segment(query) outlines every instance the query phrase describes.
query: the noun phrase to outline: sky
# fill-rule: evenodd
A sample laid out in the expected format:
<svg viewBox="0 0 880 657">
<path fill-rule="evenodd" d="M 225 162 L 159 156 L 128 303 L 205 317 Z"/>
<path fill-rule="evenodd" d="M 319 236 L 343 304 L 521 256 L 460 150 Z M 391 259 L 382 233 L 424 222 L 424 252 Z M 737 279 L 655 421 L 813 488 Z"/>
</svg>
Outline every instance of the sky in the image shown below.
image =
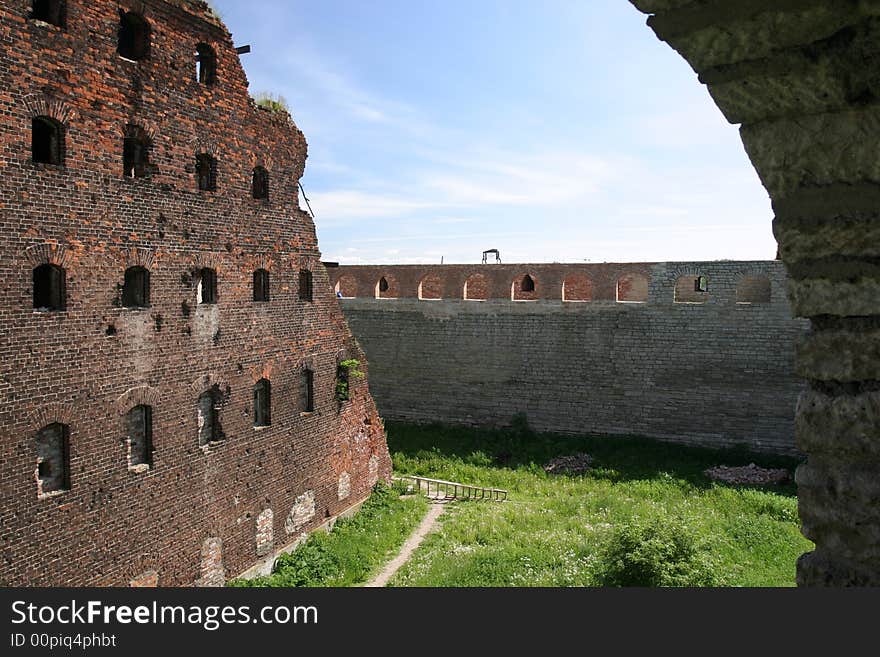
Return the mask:
<svg viewBox="0 0 880 657">
<path fill-rule="evenodd" d="M 728 124 L 689 65 L 646 26 L 646 17 L 622 0 L 213 0 L 238 45 L 251 44 L 252 52 L 241 57 L 253 92 L 283 95 L 310 148 L 302 183 L 314 212 L 322 258 L 344 264 L 399 264 L 478 263 L 486 249 L 499 249 L 504 262 L 616 262 L 773 259 L 776 251 L 769 198 L 744 152 L 737 126 Z"/>
</svg>

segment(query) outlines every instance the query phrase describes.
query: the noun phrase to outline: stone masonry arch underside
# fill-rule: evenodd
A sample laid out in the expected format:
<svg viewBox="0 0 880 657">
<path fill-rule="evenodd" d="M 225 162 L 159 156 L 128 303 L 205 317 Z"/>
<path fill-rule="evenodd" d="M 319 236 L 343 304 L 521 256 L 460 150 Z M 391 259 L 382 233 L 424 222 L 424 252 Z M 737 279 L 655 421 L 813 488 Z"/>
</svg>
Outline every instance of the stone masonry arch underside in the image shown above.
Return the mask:
<svg viewBox="0 0 880 657">
<path fill-rule="evenodd" d="M 771 198 L 775 215 L 773 227 L 790 280 L 789 293 L 794 315 L 810 319 L 811 331 L 798 347 L 796 369 L 809 382 L 797 405 L 796 442 L 809 459 L 796 472 L 802 531 L 817 547 L 798 561 L 798 585 L 880 585 L 880 159 L 876 156 L 880 135 L 880 2 L 871 0 L 629 0 L 645 14 L 653 31 L 687 60 L 729 122 L 740 125 L 743 144 Z"/>
</svg>

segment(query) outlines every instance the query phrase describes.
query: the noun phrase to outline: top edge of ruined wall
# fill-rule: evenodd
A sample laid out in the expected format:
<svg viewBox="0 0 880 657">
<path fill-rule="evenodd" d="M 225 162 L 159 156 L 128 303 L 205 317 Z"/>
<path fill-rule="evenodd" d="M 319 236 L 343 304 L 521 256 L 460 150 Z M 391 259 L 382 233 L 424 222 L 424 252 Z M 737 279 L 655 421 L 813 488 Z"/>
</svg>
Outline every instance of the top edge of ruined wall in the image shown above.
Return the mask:
<svg viewBox="0 0 880 657">
<path fill-rule="evenodd" d="M 226 29 L 222 20 L 208 4 L 203 0 L 162 0 L 167 4 L 177 7 L 221 29 Z"/>
<path fill-rule="evenodd" d="M 691 5 L 704 4 L 693 0 L 630 0 L 631 4 L 641 12 L 647 14 L 653 14 L 682 8 Z"/>
</svg>

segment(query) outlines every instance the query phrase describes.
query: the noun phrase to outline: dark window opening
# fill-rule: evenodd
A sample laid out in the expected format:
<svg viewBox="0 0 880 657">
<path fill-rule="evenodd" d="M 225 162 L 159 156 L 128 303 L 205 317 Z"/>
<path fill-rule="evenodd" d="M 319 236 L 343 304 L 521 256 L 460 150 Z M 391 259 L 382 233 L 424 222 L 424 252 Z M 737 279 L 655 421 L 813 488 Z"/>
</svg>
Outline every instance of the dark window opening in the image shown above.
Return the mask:
<svg viewBox="0 0 880 657">
<path fill-rule="evenodd" d="M 535 283 L 530 275 L 525 275 L 521 282 L 521 292 L 535 292 Z"/>
<path fill-rule="evenodd" d="M 700 276 L 695 279 L 694 284 L 694 292 L 708 292 L 708 282 L 706 276 Z"/>
<path fill-rule="evenodd" d="M 389 284 L 386 278 L 382 277 L 379 282 L 378 288 L 380 293 L 388 292 L 389 288 Z"/>
<path fill-rule="evenodd" d="M 196 157 L 196 170 L 198 181 L 198 188 L 202 191 L 216 191 L 217 187 L 217 159 L 208 154 L 198 154 Z"/>
<path fill-rule="evenodd" d="M 200 271 L 198 287 L 198 304 L 215 304 L 217 301 L 217 275 L 215 270 L 208 268 L 204 268 Z"/>
<path fill-rule="evenodd" d="M 265 379 L 261 379 L 254 387 L 254 426 L 258 427 L 271 426 L 271 385 L 269 381 Z"/>
<path fill-rule="evenodd" d="M 54 264 L 43 264 L 33 270 L 33 305 L 35 309 L 50 311 L 62 311 L 66 309 L 66 274 L 64 269 Z"/>
<path fill-rule="evenodd" d="M 217 75 L 217 58 L 214 50 L 211 46 L 201 43 L 196 46 L 196 76 L 199 83 L 210 87 L 216 83 Z"/>
<path fill-rule="evenodd" d="M 130 466 L 144 465 L 152 467 L 152 407 L 145 405 L 140 405 L 131 409 L 126 416 L 126 431 L 129 444 L 129 462 Z"/>
<path fill-rule="evenodd" d="M 265 168 L 258 166 L 253 170 L 252 189 L 252 198 L 260 200 L 269 200 L 269 176 L 268 172 Z"/>
<path fill-rule="evenodd" d="M 64 158 L 64 126 L 59 122 L 47 116 L 39 116 L 32 119 L 32 162 L 63 166 Z"/>
<path fill-rule="evenodd" d="M 129 308 L 145 308 L 150 306 L 150 272 L 146 269 L 140 266 L 128 268 L 125 272 L 125 280 L 123 289 L 122 302 L 124 307 Z"/>
<path fill-rule="evenodd" d="M 65 27 L 66 15 L 66 2 L 63 0 L 33 0 L 31 19 L 39 20 L 59 27 Z"/>
<path fill-rule="evenodd" d="M 119 31 L 118 54 L 127 59 L 136 61 L 150 57 L 151 27 L 143 16 L 133 12 L 120 12 L 121 18 Z"/>
<path fill-rule="evenodd" d="M 314 411 L 314 372 L 309 369 L 302 369 L 300 392 L 301 393 L 300 406 L 303 412 L 310 413 Z"/>
<path fill-rule="evenodd" d="M 198 416 L 199 444 L 202 446 L 220 441 L 224 439 L 219 415 L 222 402 L 222 398 L 218 385 L 214 386 L 200 395 L 198 399 Z"/>
<path fill-rule="evenodd" d="M 313 302 L 313 276 L 311 271 L 307 270 L 301 270 L 299 273 L 299 300 Z"/>
<path fill-rule="evenodd" d="M 253 275 L 253 300 L 256 302 L 270 302 L 270 276 L 268 271 L 264 269 L 257 269 Z"/>
<path fill-rule="evenodd" d="M 45 427 L 38 432 L 36 440 L 36 452 L 38 463 L 38 471 L 39 485 L 38 492 L 42 494 L 70 489 L 69 472 L 69 431 L 67 425 L 54 423 Z"/>
<path fill-rule="evenodd" d="M 149 156 L 150 142 L 143 129 L 137 126 L 129 125 L 126 130 L 126 135 L 123 142 L 123 177 L 136 178 L 146 177 L 149 173 Z"/>
</svg>

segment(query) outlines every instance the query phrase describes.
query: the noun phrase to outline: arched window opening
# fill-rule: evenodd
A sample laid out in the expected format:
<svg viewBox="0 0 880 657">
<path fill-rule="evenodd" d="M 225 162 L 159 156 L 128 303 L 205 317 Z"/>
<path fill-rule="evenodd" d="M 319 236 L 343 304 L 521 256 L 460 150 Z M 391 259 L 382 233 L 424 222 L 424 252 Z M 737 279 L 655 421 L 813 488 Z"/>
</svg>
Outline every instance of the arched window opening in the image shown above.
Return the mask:
<svg viewBox="0 0 880 657">
<path fill-rule="evenodd" d="M 767 303 L 771 302 L 771 283 L 769 278 L 765 276 L 748 276 L 741 279 L 737 285 L 736 296 L 736 303 L 744 305 L 748 304 Z"/>
<path fill-rule="evenodd" d="M 126 269 L 122 297 L 122 303 L 125 308 L 147 308 L 150 304 L 150 272 L 143 267 L 137 266 Z"/>
<path fill-rule="evenodd" d="M 220 422 L 220 410 L 222 402 L 222 397 L 219 386 L 215 385 L 200 395 L 197 404 L 199 445 L 203 446 L 221 441 L 225 438 Z"/>
<path fill-rule="evenodd" d="M 443 295 L 443 279 L 438 275 L 432 274 L 428 274 L 420 281 L 418 289 L 418 298 L 421 300 L 441 300 Z"/>
<path fill-rule="evenodd" d="M 300 406 L 301 412 L 306 413 L 314 412 L 314 373 L 311 369 L 305 368 L 301 371 L 300 392 Z"/>
<path fill-rule="evenodd" d="M 64 269 L 54 264 L 43 264 L 33 270 L 33 307 L 38 310 L 45 311 L 64 311 L 66 307 L 66 273 Z"/>
<path fill-rule="evenodd" d="M 527 274 L 522 279 L 520 288 L 522 292 L 535 292 L 535 282 L 531 276 Z"/>
<path fill-rule="evenodd" d="M 575 303 L 588 302 L 592 300 L 592 282 L 586 275 L 578 274 L 574 274 L 564 278 L 562 289 L 562 302 Z"/>
<path fill-rule="evenodd" d="M 617 283 L 617 288 L 616 299 L 618 303 L 646 303 L 648 298 L 648 292 L 649 284 L 648 280 L 645 276 L 638 274 L 627 274 L 620 278 Z"/>
<path fill-rule="evenodd" d="M 271 426 L 271 383 L 266 379 L 261 379 L 254 387 L 253 393 L 254 397 L 254 426 L 257 427 Z"/>
<path fill-rule="evenodd" d="M 128 124 L 123 142 L 123 176 L 129 178 L 139 178 L 148 176 L 150 171 L 149 158 L 150 140 L 146 133 L 141 127 Z"/>
<path fill-rule="evenodd" d="M 253 171 L 252 188 L 252 197 L 255 199 L 269 201 L 269 175 L 267 170 L 260 166 L 256 166 Z"/>
<path fill-rule="evenodd" d="M 516 301 L 536 301 L 538 298 L 536 280 L 529 274 L 525 274 L 521 277 L 515 278 L 511 284 L 510 293 L 511 300 Z"/>
<path fill-rule="evenodd" d="M 300 270 L 299 275 L 299 299 L 302 301 L 313 302 L 313 273 L 309 270 Z"/>
<path fill-rule="evenodd" d="M 474 274 L 467 279 L 464 285 L 463 292 L 463 299 L 468 300 L 483 301 L 488 299 L 489 291 L 489 285 L 488 280 L 483 274 Z"/>
<path fill-rule="evenodd" d="M 126 415 L 125 422 L 128 450 L 129 467 L 145 466 L 151 468 L 153 447 L 152 440 L 152 407 L 147 405 L 140 405 L 131 409 Z"/>
<path fill-rule="evenodd" d="M 688 275 L 679 277 L 676 281 L 674 291 L 674 303 L 681 303 L 701 304 L 709 301 L 708 286 L 708 280 L 706 276 L 698 275 L 699 276 Z"/>
<path fill-rule="evenodd" d="M 198 182 L 198 188 L 202 191 L 216 191 L 217 187 L 217 162 L 216 158 L 209 154 L 202 153 L 196 156 L 196 171 Z"/>
<path fill-rule="evenodd" d="M 357 281 L 351 277 L 342 275 L 338 280 L 335 286 L 335 292 L 338 298 L 357 298 Z"/>
<path fill-rule="evenodd" d="M 215 270 L 210 268 L 204 268 L 200 270 L 197 292 L 197 300 L 199 304 L 215 304 L 217 301 L 217 275 Z"/>
<path fill-rule="evenodd" d="M 118 54 L 123 58 L 135 61 L 141 60 L 150 56 L 151 29 L 147 20 L 142 16 L 134 12 L 120 12 L 120 23 L 118 43 Z"/>
<path fill-rule="evenodd" d="M 199 83 L 208 86 L 212 86 L 216 83 L 217 77 L 217 57 L 215 51 L 209 44 L 201 43 L 196 46 L 196 52 L 195 56 L 196 64 L 196 78 Z"/>
<path fill-rule="evenodd" d="M 35 20 L 39 20 L 59 27 L 64 28 L 66 21 L 66 2 L 63 0 L 34 0 L 32 4 L 32 12 L 30 17 Z"/>
<path fill-rule="evenodd" d="M 254 302 L 270 302 L 270 275 L 268 271 L 264 269 L 259 269 L 253 272 L 253 298 Z"/>
<path fill-rule="evenodd" d="M 36 442 L 37 473 L 38 481 L 38 494 L 43 494 L 66 490 L 70 490 L 69 467 L 69 426 L 59 423 L 53 423 L 43 428 L 37 433 Z"/>
<path fill-rule="evenodd" d="M 383 277 L 380 278 L 375 287 L 375 294 L 376 298 L 392 298 L 396 293 L 387 277 Z"/>
<path fill-rule="evenodd" d="M 63 124 L 48 116 L 37 116 L 32 121 L 32 162 L 41 163 L 60 166 L 64 164 L 65 147 L 64 149 L 65 133 Z"/>
</svg>

